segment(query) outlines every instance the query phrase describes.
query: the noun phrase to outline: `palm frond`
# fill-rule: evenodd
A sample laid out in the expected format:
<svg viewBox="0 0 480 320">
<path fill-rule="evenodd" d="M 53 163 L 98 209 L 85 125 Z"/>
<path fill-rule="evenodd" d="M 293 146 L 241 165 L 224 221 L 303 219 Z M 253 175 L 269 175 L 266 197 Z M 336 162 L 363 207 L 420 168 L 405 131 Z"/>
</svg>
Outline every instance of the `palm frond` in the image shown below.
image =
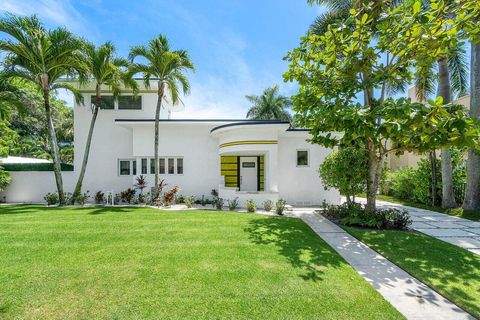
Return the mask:
<svg viewBox="0 0 480 320">
<path fill-rule="evenodd" d="M 462 44 L 458 43 L 453 49 L 450 54 L 448 58 L 448 65 L 451 83 L 452 93 L 457 96 L 461 96 L 465 94 L 469 91 L 468 72 L 468 66 L 465 49 Z"/>
</svg>

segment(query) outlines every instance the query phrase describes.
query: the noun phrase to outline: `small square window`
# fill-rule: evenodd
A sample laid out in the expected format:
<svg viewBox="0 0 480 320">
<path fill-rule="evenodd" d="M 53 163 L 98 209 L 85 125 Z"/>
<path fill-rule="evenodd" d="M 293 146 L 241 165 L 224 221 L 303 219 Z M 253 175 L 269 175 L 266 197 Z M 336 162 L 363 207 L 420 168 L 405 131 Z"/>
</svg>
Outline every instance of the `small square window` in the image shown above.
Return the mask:
<svg viewBox="0 0 480 320">
<path fill-rule="evenodd" d="M 144 159 L 141 159 L 141 174 L 147 174 L 147 163 L 148 163 L 146 158 L 142 158 Z"/>
<path fill-rule="evenodd" d="M 165 174 L 165 160 L 164 158 L 160 158 L 159 161 L 159 173 L 161 174 Z"/>
<path fill-rule="evenodd" d="M 183 158 L 177 158 L 177 174 L 183 174 Z"/>
<path fill-rule="evenodd" d="M 307 166 L 309 165 L 309 161 L 308 152 L 307 150 L 297 150 L 297 166 Z"/>
<path fill-rule="evenodd" d="M 175 167 L 174 164 L 174 160 L 173 158 L 169 158 L 168 161 L 168 174 L 172 174 L 176 173 L 174 171 Z"/>
<path fill-rule="evenodd" d="M 130 175 L 130 167 L 131 161 L 129 160 L 120 160 L 119 163 L 119 174 L 122 175 Z"/>
</svg>

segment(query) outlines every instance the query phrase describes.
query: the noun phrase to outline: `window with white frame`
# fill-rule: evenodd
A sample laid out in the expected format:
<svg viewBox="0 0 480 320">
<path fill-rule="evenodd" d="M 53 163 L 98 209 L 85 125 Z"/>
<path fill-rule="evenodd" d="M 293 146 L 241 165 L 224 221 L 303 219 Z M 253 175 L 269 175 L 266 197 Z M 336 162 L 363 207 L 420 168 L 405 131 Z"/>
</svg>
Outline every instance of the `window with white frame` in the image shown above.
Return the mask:
<svg viewBox="0 0 480 320">
<path fill-rule="evenodd" d="M 184 172 L 184 161 L 183 157 L 159 157 L 159 161 L 158 166 L 159 174 L 167 174 L 171 175 L 175 174 L 182 175 Z M 142 165 L 141 170 L 142 174 L 146 173 L 148 160 L 150 164 L 149 174 L 155 174 L 155 158 L 144 158 L 140 160 Z"/>
<path fill-rule="evenodd" d="M 118 174 L 122 176 L 135 175 L 137 174 L 136 161 L 137 160 L 125 159 L 119 159 L 118 162 Z"/>
<path fill-rule="evenodd" d="M 297 150 L 297 166 L 300 167 L 304 167 L 309 166 L 309 150 L 305 149 L 301 150 Z"/>
</svg>

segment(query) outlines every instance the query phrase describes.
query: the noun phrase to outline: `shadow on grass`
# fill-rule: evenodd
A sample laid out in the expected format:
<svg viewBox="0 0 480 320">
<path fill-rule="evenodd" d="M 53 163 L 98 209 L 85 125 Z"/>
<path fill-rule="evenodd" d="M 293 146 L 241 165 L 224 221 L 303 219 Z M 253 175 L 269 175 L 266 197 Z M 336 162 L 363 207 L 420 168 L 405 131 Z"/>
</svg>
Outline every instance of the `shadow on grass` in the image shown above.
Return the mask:
<svg viewBox="0 0 480 320">
<path fill-rule="evenodd" d="M 271 217 L 256 219 L 251 221 L 245 231 L 249 233 L 249 237 L 255 244 L 268 245 L 273 245 L 278 247 L 279 253 L 284 256 L 291 265 L 304 271 L 299 276 L 305 280 L 317 281 L 322 280 L 322 275 L 326 268 L 342 266 L 346 264 L 340 256 L 336 253 L 305 224 L 301 220 L 289 218 Z"/>
<path fill-rule="evenodd" d="M 120 207 L 88 206 L 82 207 L 70 206 L 60 207 L 54 206 L 48 207 L 44 205 L 33 205 L 19 204 L 17 205 L 6 205 L 0 206 L 0 215 L 25 214 L 29 214 L 36 213 L 34 214 L 45 213 L 55 211 L 59 212 L 67 210 L 72 210 L 76 212 L 80 212 L 84 211 L 86 214 L 95 215 L 110 213 L 123 213 L 132 211 L 132 207 Z"/>
<path fill-rule="evenodd" d="M 18 204 L 13 204 L 11 205 L 1 205 L 0 208 L 0 215 L 19 214 L 37 213 L 42 212 L 47 212 L 51 210 L 58 210 L 58 208 L 54 207 L 47 207 L 42 205 Z"/>
<path fill-rule="evenodd" d="M 348 227 L 344 227 L 347 231 L 423 282 L 427 284 L 477 317 L 480 317 L 480 256 L 466 250 L 445 242 L 417 232 L 391 231 L 374 231 Z"/>
</svg>

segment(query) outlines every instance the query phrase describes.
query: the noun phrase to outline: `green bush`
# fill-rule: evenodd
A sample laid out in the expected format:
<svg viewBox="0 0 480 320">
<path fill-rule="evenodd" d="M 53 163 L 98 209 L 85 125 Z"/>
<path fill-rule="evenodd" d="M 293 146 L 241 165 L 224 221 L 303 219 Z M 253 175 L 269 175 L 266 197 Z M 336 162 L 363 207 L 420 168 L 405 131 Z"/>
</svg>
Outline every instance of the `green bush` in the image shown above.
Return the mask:
<svg viewBox="0 0 480 320">
<path fill-rule="evenodd" d="M 273 201 L 271 200 L 267 200 L 263 202 L 263 207 L 266 212 L 270 212 L 273 208 Z"/>
<path fill-rule="evenodd" d="M 0 165 L 0 192 L 2 192 L 11 182 L 11 177 L 8 171 L 4 170 Z"/>
<path fill-rule="evenodd" d="M 255 212 L 256 210 L 256 205 L 254 201 L 252 200 L 247 200 L 245 204 L 246 208 L 248 212 Z"/>
<path fill-rule="evenodd" d="M 57 193 L 47 193 L 44 197 L 44 199 L 46 202 L 48 206 L 58 204 L 59 202 L 59 198 Z"/>
<path fill-rule="evenodd" d="M 195 202 L 195 196 L 191 195 L 193 196 L 189 196 L 184 198 L 184 202 L 187 207 L 188 208 L 192 208 Z"/>
<path fill-rule="evenodd" d="M 416 169 L 408 167 L 399 170 L 393 173 L 391 178 L 390 191 L 391 195 L 398 198 L 409 201 L 415 201 L 415 181 Z"/>
<path fill-rule="evenodd" d="M 328 155 L 320 166 L 319 171 L 325 190 L 333 188 L 338 189 L 341 194 L 347 196 L 347 201 L 350 202 L 350 197 L 365 191 L 368 170 L 367 165 L 367 158 L 364 151 L 351 148 L 343 148 Z"/>
<path fill-rule="evenodd" d="M 276 214 L 279 215 L 283 215 L 283 213 L 286 207 L 287 202 L 284 200 L 283 199 L 279 199 L 275 204 L 276 210 Z"/>
<path fill-rule="evenodd" d="M 238 208 L 239 202 L 238 197 L 234 198 L 236 199 L 231 200 L 227 200 L 229 210 L 232 211 L 233 211 Z"/>
</svg>

